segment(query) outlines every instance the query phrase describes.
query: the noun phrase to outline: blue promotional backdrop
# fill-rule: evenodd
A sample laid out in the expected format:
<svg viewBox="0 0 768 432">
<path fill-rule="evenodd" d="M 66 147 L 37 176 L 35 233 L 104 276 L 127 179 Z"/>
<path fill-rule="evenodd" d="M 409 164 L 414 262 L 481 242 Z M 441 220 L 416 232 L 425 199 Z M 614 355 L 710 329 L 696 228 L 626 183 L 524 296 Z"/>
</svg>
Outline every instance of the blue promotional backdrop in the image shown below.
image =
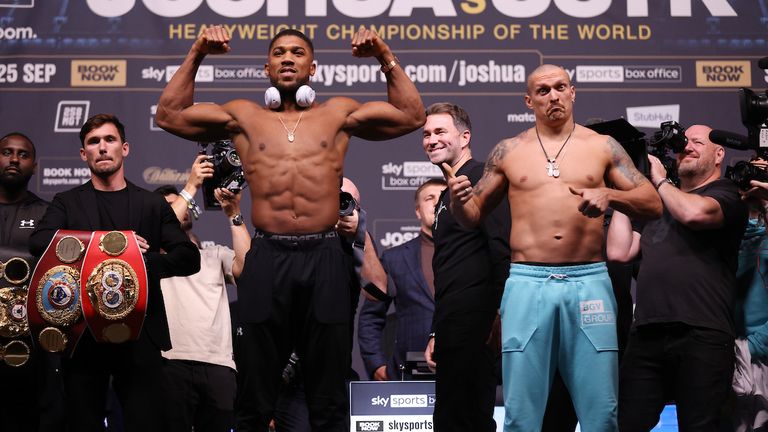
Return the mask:
<svg viewBox="0 0 768 432">
<path fill-rule="evenodd" d="M 210 25 L 226 25 L 233 37 L 231 53 L 206 59 L 197 77 L 197 102 L 222 102 L 239 97 L 261 101 L 268 82 L 263 71 L 269 39 L 286 26 L 301 29 L 314 40 L 318 68 L 312 84 L 321 99 L 342 94 L 365 101 L 386 98 L 384 79 L 375 60 L 351 57 L 350 39 L 360 25 L 376 29 L 389 44 L 420 91 L 426 104 L 447 100 L 465 106 L 473 120 L 472 149 L 475 158 L 484 160 L 494 144 L 531 126 L 534 117 L 523 104 L 526 75 L 543 62 L 563 65 L 577 89 L 576 118 L 580 124 L 594 118 L 611 119 L 622 117 L 649 134 L 663 121 L 675 120 L 686 126 L 698 123 L 745 134 L 740 121 L 737 87 L 749 87 L 762 92 L 768 85 L 768 74 L 757 67 L 757 60 L 768 55 L 768 0 L 171 0 L 0 0 L 0 135 L 15 130 L 28 134 L 38 146 L 38 170 L 30 189 L 46 199 L 87 179 L 89 172 L 79 157 L 77 131 L 88 116 L 103 112 L 116 113 L 126 125 L 131 152 L 126 164 L 128 178 L 149 190 L 166 183 L 183 184 L 199 147 L 158 129 L 152 118 L 159 94 L 201 30 Z M 407 241 L 419 232 L 413 209 L 413 190 L 426 178 L 440 175 L 423 154 L 420 133 L 416 132 L 392 141 L 372 142 L 354 139 L 346 159 L 345 174 L 357 183 L 370 218 L 369 227 L 380 250 Z M 223 216 L 211 210 L 203 214 L 194 229 L 203 241 L 232 244 Z"/>
</svg>

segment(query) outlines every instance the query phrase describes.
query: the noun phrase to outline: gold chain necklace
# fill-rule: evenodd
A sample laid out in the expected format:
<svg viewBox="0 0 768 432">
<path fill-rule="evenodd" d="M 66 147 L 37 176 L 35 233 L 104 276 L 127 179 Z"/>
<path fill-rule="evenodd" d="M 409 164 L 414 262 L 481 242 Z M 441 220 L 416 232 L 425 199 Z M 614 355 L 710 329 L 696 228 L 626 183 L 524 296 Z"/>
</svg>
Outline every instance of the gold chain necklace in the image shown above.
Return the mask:
<svg viewBox="0 0 768 432">
<path fill-rule="evenodd" d="M 285 130 L 287 134 L 287 138 L 289 142 L 294 142 L 295 138 L 295 132 L 299 125 L 301 121 L 304 111 L 302 111 L 297 122 L 294 126 L 292 130 L 289 130 L 285 124 L 283 120 L 279 114 L 277 114 L 280 122 Z"/>
</svg>

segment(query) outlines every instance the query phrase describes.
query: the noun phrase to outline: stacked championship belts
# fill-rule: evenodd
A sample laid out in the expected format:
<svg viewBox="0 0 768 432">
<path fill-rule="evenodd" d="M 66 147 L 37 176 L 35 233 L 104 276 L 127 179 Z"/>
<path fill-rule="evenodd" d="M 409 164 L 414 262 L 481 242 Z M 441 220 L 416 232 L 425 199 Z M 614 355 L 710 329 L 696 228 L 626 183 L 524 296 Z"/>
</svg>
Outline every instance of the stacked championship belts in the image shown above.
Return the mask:
<svg viewBox="0 0 768 432">
<path fill-rule="evenodd" d="M 134 233 L 129 231 L 98 231 L 94 232 L 59 230 L 41 258 L 34 272 L 27 301 L 31 330 L 34 337 L 46 351 L 71 353 L 88 325 L 96 341 L 118 343 L 138 339 L 146 312 L 148 280 L 142 254 Z"/>
<path fill-rule="evenodd" d="M 15 256 L 8 258 L 8 253 L 4 251 L 0 255 L 0 293 L 0 359 L 10 366 L 16 367 L 24 365 L 28 361 L 30 354 L 30 335 L 27 317 L 27 295 L 30 272 L 32 258 L 27 256 Z"/>
</svg>

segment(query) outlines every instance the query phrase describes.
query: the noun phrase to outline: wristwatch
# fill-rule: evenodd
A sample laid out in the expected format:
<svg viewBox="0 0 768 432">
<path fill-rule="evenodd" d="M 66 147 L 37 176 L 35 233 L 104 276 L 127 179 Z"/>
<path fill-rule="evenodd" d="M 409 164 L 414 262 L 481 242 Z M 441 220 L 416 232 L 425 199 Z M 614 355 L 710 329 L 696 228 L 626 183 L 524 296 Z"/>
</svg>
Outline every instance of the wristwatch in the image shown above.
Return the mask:
<svg viewBox="0 0 768 432">
<path fill-rule="evenodd" d="M 238 213 L 232 217 L 231 222 L 233 226 L 239 226 L 243 225 L 244 221 L 242 214 Z"/>
</svg>

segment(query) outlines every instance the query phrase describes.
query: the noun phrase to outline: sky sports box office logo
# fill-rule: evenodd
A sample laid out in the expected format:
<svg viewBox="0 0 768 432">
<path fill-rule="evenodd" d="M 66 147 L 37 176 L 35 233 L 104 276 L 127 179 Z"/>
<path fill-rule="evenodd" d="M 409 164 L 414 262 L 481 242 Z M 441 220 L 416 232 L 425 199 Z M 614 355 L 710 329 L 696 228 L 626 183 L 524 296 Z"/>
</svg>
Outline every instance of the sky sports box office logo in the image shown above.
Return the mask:
<svg viewBox="0 0 768 432">
<path fill-rule="evenodd" d="M 572 69 L 566 68 L 566 71 L 575 82 L 582 83 L 678 83 L 682 82 L 682 67 L 678 65 L 579 65 Z"/>
</svg>

